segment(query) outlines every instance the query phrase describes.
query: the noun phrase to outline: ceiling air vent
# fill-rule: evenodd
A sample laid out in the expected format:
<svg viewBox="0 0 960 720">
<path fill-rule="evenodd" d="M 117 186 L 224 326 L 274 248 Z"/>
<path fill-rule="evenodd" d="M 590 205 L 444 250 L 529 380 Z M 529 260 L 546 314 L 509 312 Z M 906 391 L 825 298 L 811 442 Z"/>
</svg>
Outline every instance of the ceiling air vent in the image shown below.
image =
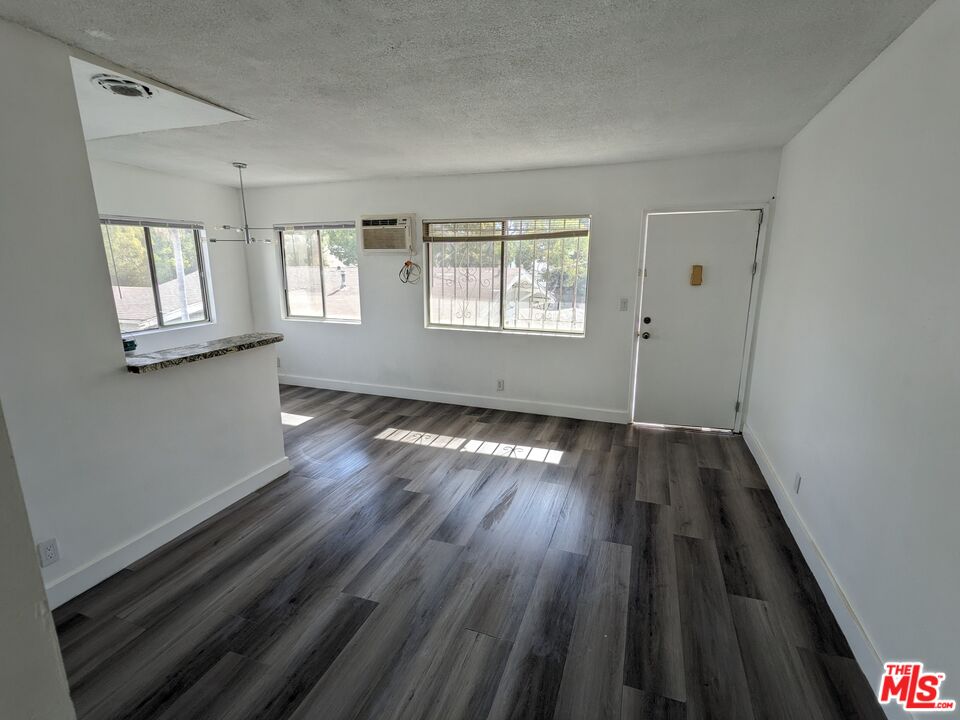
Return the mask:
<svg viewBox="0 0 960 720">
<path fill-rule="evenodd" d="M 153 95 L 153 90 L 146 85 L 133 80 L 110 74 L 101 73 L 93 76 L 91 82 L 108 91 L 115 95 L 123 97 L 150 99 Z"/>
</svg>

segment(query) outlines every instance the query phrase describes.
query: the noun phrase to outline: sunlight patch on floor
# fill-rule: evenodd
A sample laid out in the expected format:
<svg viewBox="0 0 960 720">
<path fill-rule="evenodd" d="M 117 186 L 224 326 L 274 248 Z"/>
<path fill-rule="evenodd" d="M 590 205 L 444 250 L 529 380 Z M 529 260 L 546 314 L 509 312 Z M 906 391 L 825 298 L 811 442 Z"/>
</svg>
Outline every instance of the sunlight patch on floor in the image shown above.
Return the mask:
<svg viewBox="0 0 960 720">
<path fill-rule="evenodd" d="M 388 428 L 376 436 L 376 439 L 387 440 L 438 448 L 457 450 L 464 452 L 525 460 L 550 464 L 560 464 L 563 455 L 562 451 L 539 447 L 491 441 L 471 440 L 465 438 L 393 428 Z"/>
</svg>

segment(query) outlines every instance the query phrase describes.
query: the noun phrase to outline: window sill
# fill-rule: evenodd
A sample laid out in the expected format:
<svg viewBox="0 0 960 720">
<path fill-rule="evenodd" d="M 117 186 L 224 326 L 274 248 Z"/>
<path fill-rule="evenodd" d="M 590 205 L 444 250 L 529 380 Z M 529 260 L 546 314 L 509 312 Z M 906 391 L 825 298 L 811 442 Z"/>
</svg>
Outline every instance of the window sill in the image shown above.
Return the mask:
<svg viewBox="0 0 960 720">
<path fill-rule="evenodd" d="M 362 324 L 362 320 L 316 317 L 286 316 L 281 317 L 284 321 L 310 323 L 329 324 L 352 325 L 358 326 Z"/>
<path fill-rule="evenodd" d="M 517 335 L 541 337 L 576 339 L 585 339 L 585 333 L 573 333 L 511 329 L 473 327 L 465 326 L 464 327 L 432 324 L 427 323 L 424 327 L 428 330 L 450 331 L 502 335 Z"/>
<path fill-rule="evenodd" d="M 216 325 L 215 321 L 209 320 L 204 320 L 187 323 L 183 323 L 156 328 L 121 333 L 122 338 L 134 338 L 153 335 L 179 330 Z"/>
</svg>

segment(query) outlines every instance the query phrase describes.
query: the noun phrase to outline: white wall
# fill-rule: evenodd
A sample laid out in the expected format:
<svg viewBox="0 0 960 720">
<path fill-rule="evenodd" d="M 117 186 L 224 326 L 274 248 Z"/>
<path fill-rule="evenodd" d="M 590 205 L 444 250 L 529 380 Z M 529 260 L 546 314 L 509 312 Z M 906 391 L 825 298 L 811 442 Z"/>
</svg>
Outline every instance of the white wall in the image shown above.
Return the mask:
<svg viewBox="0 0 960 720">
<path fill-rule="evenodd" d="M 0 717 L 45 720 L 71 720 L 75 717 L 53 622 L 37 564 L 36 554 L 2 409 L 0 407 L 0 549 L 0 576 L 4 579 L 0 586 L 0 648 L 14 650 L 0 653 Z"/>
<path fill-rule="evenodd" d="M 879 674 L 878 659 L 918 659 L 948 674 L 946 697 L 960 697 L 960 573 L 958 569 L 960 486 L 960 280 L 960 83 L 960 2 L 939 0 L 788 144 L 783 154 L 777 205 L 761 302 L 755 364 L 747 420 L 751 444 L 766 462 L 769 476 L 791 488 L 797 472 L 804 476 L 799 496 L 776 487 L 796 534 L 810 533 L 809 554 L 868 675 Z M 843 605 L 842 592 L 866 631 L 865 641 Z"/>
<path fill-rule="evenodd" d="M 265 226 L 277 223 L 354 219 L 365 213 L 412 211 L 425 218 L 592 214 L 586 339 L 503 334 L 424 328 L 423 285 L 405 286 L 396 278 L 404 255 L 365 254 L 360 259 L 362 326 L 282 319 L 278 247 L 253 246 L 247 249 L 257 329 L 283 331 L 287 339 L 280 349 L 282 378 L 290 382 L 623 422 L 629 418 L 635 296 L 643 209 L 698 208 L 769 200 L 775 189 L 779 151 L 763 151 L 647 163 L 538 171 L 265 188 L 248 192 L 252 224 Z M 619 312 L 620 297 L 630 298 L 630 310 Z M 506 391 L 496 393 L 496 378 L 505 378 Z"/>
<path fill-rule="evenodd" d="M 0 393 L 35 539 L 58 538 L 62 559 L 42 572 L 53 605 L 108 575 L 239 495 L 282 472 L 284 461 L 273 346 L 137 377 L 126 372 L 98 222 L 98 215 L 65 46 L 0 21 L 0 95 L 5 99 L 0 126 Z"/>
<path fill-rule="evenodd" d="M 173 220 L 199 221 L 205 224 L 208 236 L 215 237 L 224 233 L 219 229 L 223 224 L 240 225 L 242 221 L 239 193 L 236 189 L 146 170 L 132 166 L 102 161 L 92 161 L 91 170 L 98 209 L 101 215 L 118 215 Z M 205 244 L 215 323 L 143 333 L 136 336 L 139 352 L 189 344 L 252 331 L 253 323 L 246 263 L 242 243 Z"/>
</svg>

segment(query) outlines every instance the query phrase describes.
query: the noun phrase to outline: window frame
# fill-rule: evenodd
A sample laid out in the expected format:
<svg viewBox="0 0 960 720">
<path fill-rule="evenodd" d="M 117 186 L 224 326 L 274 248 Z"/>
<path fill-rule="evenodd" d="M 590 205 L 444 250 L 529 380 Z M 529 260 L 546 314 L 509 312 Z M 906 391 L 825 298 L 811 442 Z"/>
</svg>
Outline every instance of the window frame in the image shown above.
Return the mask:
<svg viewBox="0 0 960 720">
<path fill-rule="evenodd" d="M 360 240 L 357 220 L 278 224 L 273 227 L 278 236 L 278 246 L 281 280 L 280 287 L 283 319 L 288 321 L 333 323 L 358 325 L 362 323 L 362 306 L 359 318 L 343 318 L 329 317 L 327 309 L 327 299 L 322 251 L 322 241 L 319 235 L 320 230 L 339 229 L 353 229 L 357 245 L 358 259 L 360 255 Z M 284 232 L 309 232 L 317 234 L 321 290 L 321 297 L 323 316 L 291 314 L 290 307 Z M 359 258 L 357 267 L 359 283 Z M 358 286 L 358 300 L 360 291 Z"/>
<path fill-rule="evenodd" d="M 582 331 L 517 328 L 505 327 L 506 304 L 505 285 L 506 255 L 506 244 L 511 237 L 522 240 L 522 236 L 512 236 L 507 234 L 507 224 L 511 221 L 567 219 L 577 218 L 589 220 L 590 226 L 587 237 L 591 237 L 593 230 L 593 217 L 589 212 L 554 215 L 495 216 L 479 218 L 432 218 L 422 220 L 422 238 L 428 238 L 428 225 L 447 223 L 501 223 L 501 240 L 494 240 L 490 238 L 478 238 L 472 241 L 468 236 L 461 239 L 442 240 L 438 239 L 423 242 L 424 254 L 424 272 L 426 279 L 424 286 L 424 308 L 425 328 L 432 329 L 502 334 L 531 335 L 550 337 L 581 339 L 586 338 L 587 326 L 587 297 L 589 290 L 590 245 L 587 250 L 587 292 L 584 296 L 584 318 Z M 431 265 L 431 254 L 429 246 L 434 243 L 478 242 L 479 241 L 500 242 L 500 322 L 499 327 L 461 325 L 433 322 L 430 315 L 431 309 L 431 289 L 433 273 Z"/>
<path fill-rule="evenodd" d="M 173 221 L 112 215 L 102 215 L 99 219 L 100 226 L 113 225 L 140 227 L 143 231 L 155 311 L 157 319 L 157 327 L 125 332 L 121 331 L 121 336 L 127 337 L 181 329 L 214 323 L 206 267 L 206 261 L 202 239 L 205 235 L 205 229 L 202 223 L 189 221 Z M 204 315 L 200 320 L 170 324 L 164 324 L 150 227 L 188 230 L 192 232 L 196 249 L 197 264 Z"/>
</svg>

